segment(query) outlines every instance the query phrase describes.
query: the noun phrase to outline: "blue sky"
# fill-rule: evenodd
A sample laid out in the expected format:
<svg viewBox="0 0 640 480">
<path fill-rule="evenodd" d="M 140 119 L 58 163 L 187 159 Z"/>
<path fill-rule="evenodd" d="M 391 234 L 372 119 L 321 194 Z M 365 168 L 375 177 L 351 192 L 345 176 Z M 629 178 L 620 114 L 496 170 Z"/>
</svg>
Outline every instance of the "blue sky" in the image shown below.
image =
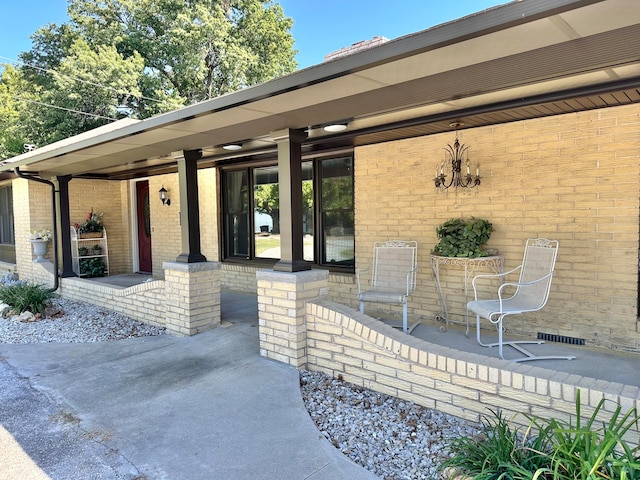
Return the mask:
<svg viewBox="0 0 640 480">
<path fill-rule="evenodd" d="M 279 0 L 286 14 L 294 20 L 293 35 L 296 41 L 295 47 L 299 52 L 297 58 L 300 69 L 323 62 L 324 55 L 362 40 L 367 40 L 377 35 L 391 39 L 415 32 L 508 2 L 504 0 L 463 0 L 457 2 L 442 0 Z M 63 23 L 66 19 L 67 0 L 1 0 L 3 12 L 0 21 L 0 63 L 9 63 L 17 58 L 18 54 L 31 48 L 30 34 L 48 23 Z"/>
</svg>

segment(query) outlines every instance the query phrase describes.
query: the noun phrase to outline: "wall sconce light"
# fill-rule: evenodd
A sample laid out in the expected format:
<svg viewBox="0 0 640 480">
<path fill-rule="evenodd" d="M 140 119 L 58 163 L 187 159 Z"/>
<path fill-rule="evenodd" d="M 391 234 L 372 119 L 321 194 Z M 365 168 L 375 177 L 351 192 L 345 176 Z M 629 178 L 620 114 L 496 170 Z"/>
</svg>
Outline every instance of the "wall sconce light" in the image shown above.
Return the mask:
<svg viewBox="0 0 640 480">
<path fill-rule="evenodd" d="M 330 124 L 323 127 L 323 130 L 327 132 L 331 132 L 331 133 L 343 131 L 347 129 L 347 124 L 345 123 L 336 123 L 334 124 Z"/>
<path fill-rule="evenodd" d="M 159 197 L 162 202 L 163 205 L 170 206 L 171 202 L 167 195 L 168 192 L 163 185 L 159 191 Z"/>
<path fill-rule="evenodd" d="M 439 170 L 436 167 L 436 175 L 434 179 L 435 187 L 442 191 L 446 191 L 449 187 L 454 187 L 457 192 L 458 187 L 471 189 L 481 184 L 481 180 L 479 174 L 479 162 L 476 166 L 475 176 L 471 176 L 470 162 L 468 156 L 468 146 L 459 142 L 457 134 L 457 128 L 464 125 L 462 122 L 454 122 L 449 125 L 455 128 L 455 141 L 453 145 L 448 144 L 445 150 L 445 160 L 442 161 Z M 444 170 L 447 160 L 451 161 L 451 177 L 448 182 Z M 464 161 L 466 168 L 466 174 L 462 174 L 462 165 Z"/>
</svg>

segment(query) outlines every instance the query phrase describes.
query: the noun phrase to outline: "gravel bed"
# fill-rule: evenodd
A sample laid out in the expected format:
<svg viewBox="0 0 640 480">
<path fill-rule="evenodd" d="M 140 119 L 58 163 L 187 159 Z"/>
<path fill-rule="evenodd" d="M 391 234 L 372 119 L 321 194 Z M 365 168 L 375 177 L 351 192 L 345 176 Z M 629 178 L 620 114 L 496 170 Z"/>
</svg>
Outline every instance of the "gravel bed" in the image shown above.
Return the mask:
<svg viewBox="0 0 640 480">
<path fill-rule="evenodd" d="M 310 415 L 323 435 L 337 448 L 352 460 L 385 480 L 424 479 L 439 479 L 438 468 L 449 456 L 448 439 L 458 436 L 474 436 L 480 434 L 480 426 L 450 415 L 422 407 L 410 402 L 362 388 L 318 372 L 302 371 L 300 376 L 302 396 Z"/>
<path fill-rule="evenodd" d="M 12 316 L 5 318 L 0 318 L 0 343 L 16 344 L 61 342 L 70 343 L 98 342 L 138 337 L 160 335 L 165 333 L 165 329 L 148 325 L 107 309 L 93 305 L 61 298 L 56 296 L 51 301 L 51 306 L 47 309 L 45 318 L 39 318 L 33 321 L 20 321 L 18 316 Z"/>
</svg>

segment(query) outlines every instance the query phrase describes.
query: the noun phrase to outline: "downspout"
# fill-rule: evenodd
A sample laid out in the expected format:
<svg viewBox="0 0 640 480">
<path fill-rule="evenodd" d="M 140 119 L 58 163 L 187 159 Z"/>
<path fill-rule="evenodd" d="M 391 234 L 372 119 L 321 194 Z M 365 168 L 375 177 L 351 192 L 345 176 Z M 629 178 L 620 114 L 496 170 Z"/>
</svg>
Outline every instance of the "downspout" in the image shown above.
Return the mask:
<svg viewBox="0 0 640 480">
<path fill-rule="evenodd" d="M 51 186 L 52 205 L 53 231 L 53 237 L 54 259 L 53 263 L 54 279 L 54 284 L 52 288 L 48 289 L 49 291 L 54 292 L 59 288 L 58 260 L 58 237 L 56 205 L 56 194 L 55 185 L 53 182 L 20 172 L 19 167 L 14 167 L 14 173 L 19 177 L 28 180 L 34 181 Z"/>
</svg>

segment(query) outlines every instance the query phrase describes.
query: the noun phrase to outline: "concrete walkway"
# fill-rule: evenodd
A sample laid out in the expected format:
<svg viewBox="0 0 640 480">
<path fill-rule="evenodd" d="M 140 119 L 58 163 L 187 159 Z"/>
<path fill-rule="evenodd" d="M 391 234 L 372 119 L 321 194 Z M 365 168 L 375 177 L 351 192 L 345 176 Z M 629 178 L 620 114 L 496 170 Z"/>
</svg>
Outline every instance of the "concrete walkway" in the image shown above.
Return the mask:
<svg viewBox="0 0 640 480">
<path fill-rule="evenodd" d="M 375 479 L 374 475 L 345 458 L 321 435 L 307 414 L 300 395 L 298 373 L 294 368 L 259 357 L 258 349 L 257 312 L 255 296 L 224 292 L 222 317 L 226 326 L 185 339 L 165 336 L 89 344 L 0 345 L 0 422 L 38 466 L 52 479 L 149 479 L 302 480 Z M 0 454 L 0 471 L 7 460 Z"/>
</svg>

